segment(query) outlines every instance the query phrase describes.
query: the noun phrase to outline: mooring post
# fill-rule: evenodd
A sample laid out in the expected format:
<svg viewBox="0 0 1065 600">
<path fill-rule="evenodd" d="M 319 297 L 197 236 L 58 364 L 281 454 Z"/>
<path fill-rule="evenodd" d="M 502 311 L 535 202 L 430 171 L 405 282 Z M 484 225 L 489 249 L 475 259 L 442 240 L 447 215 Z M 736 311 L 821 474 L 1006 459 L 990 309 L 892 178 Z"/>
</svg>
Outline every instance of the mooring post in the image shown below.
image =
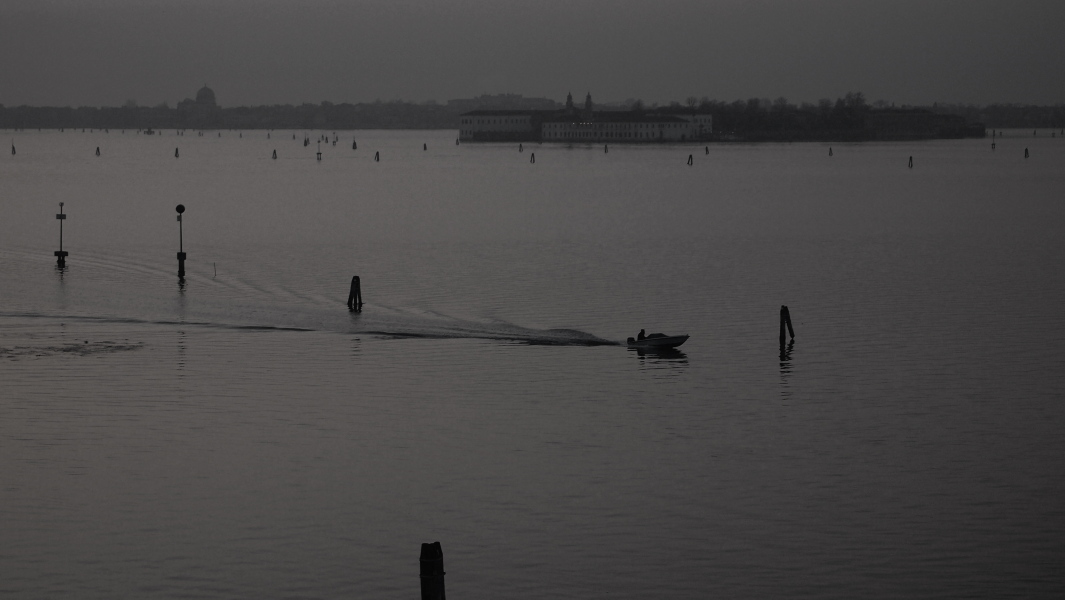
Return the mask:
<svg viewBox="0 0 1065 600">
<path fill-rule="evenodd" d="M 431 544 L 423 543 L 421 547 L 420 564 L 421 596 L 422 600 L 446 600 L 445 594 L 443 561 L 441 545 L 438 541 Z"/>
<path fill-rule="evenodd" d="M 176 205 L 177 219 L 179 223 L 179 252 L 177 253 L 178 265 L 178 273 L 179 279 L 184 279 L 185 275 L 185 266 L 186 254 L 183 250 L 183 235 L 182 214 L 185 210 L 185 208 L 182 204 Z"/>
<path fill-rule="evenodd" d="M 779 341 L 782 346 L 785 342 L 785 326 L 791 338 L 794 339 L 794 333 L 790 317 L 790 313 L 788 308 L 786 305 L 782 305 L 780 309 L 780 318 Z"/>
<path fill-rule="evenodd" d="M 60 233 L 59 250 L 53 253 L 57 258 L 57 267 L 61 269 L 65 267 L 65 257 L 69 254 L 63 250 L 63 221 L 67 218 L 63 211 L 64 202 L 59 202 L 60 209 L 60 213 L 56 215 L 56 219 L 60 221 Z"/>
<path fill-rule="evenodd" d="M 347 301 L 347 305 L 351 310 L 360 311 L 363 303 L 361 293 L 361 282 L 359 276 L 353 276 L 350 287 Z"/>
</svg>

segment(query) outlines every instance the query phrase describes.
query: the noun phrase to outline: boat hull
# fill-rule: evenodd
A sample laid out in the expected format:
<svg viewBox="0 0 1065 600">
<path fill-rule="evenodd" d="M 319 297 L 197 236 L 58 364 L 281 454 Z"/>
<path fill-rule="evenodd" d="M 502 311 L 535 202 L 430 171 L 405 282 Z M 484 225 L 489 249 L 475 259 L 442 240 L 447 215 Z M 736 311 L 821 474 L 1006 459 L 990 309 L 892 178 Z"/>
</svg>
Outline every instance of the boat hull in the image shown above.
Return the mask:
<svg viewBox="0 0 1065 600">
<path fill-rule="evenodd" d="M 637 340 L 633 338 L 628 338 L 627 343 L 628 347 L 649 349 L 662 348 L 674 348 L 683 344 L 691 336 L 687 335 L 675 336 L 648 337 L 641 340 Z"/>
</svg>

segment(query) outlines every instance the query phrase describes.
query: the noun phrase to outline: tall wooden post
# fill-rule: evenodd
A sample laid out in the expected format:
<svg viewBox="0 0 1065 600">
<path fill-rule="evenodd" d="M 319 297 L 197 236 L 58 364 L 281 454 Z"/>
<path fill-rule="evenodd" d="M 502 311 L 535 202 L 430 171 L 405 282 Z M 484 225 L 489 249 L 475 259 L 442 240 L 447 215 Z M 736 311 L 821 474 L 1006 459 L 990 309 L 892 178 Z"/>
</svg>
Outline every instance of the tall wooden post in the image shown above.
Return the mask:
<svg viewBox="0 0 1065 600">
<path fill-rule="evenodd" d="M 780 318 L 779 341 L 782 346 L 785 342 L 785 326 L 787 330 L 793 340 L 795 336 L 790 317 L 790 313 L 788 308 L 786 305 L 782 305 L 780 309 Z"/>
<path fill-rule="evenodd" d="M 442 550 L 439 542 L 430 543 L 423 543 L 421 547 L 420 564 L 421 596 L 422 600 L 446 600 L 445 595 L 444 576 Z"/>
<path fill-rule="evenodd" d="M 349 309 L 356 311 L 360 311 L 363 303 L 361 293 L 361 282 L 359 276 L 353 276 L 350 287 L 347 302 Z"/>
</svg>

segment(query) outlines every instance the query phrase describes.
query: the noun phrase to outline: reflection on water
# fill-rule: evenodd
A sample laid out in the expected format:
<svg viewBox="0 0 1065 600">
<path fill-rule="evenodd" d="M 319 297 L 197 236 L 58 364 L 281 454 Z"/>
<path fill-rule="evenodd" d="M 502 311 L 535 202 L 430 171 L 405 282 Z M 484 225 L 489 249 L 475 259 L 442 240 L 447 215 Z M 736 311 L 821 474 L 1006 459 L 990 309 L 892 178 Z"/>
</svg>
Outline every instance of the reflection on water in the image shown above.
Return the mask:
<svg viewBox="0 0 1065 600">
<path fill-rule="evenodd" d="M 788 381 L 792 373 L 792 367 L 791 362 L 795 341 L 792 337 L 787 344 L 780 344 L 779 358 L 781 390 L 781 396 L 782 400 L 786 400 L 790 398 L 792 394 Z"/>
<path fill-rule="evenodd" d="M 641 369 L 646 368 L 686 368 L 688 365 L 688 358 L 685 353 L 675 348 L 662 348 L 658 349 L 650 348 L 638 348 L 630 347 L 626 349 L 631 353 L 635 353 L 638 359 Z"/>
<path fill-rule="evenodd" d="M 186 368 L 187 358 L 187 345 L 186 332 L 182 329 L 177 332 L 176 365 L 179 377 L 183 377 Z"/>
<path fill-rule="evenodd" d="M 57 283 L 56 306 L 62 310 L 66 309 L 68 305 L 67 290 L 65 278 L 65 273 L 68 267 L 63 267 L 55 266 L 54 269 L 57 275 L 56 280 Z"/>
</svg>

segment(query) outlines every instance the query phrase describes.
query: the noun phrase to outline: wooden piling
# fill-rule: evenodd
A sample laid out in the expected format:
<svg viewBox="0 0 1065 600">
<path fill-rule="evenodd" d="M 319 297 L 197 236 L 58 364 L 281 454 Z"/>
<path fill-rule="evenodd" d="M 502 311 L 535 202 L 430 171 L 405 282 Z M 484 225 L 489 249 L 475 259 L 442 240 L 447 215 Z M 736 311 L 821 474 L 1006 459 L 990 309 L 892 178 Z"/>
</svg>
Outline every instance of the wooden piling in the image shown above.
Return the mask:
<svg viewBox="0 0 1065 600">
<path fill-rule="evenodd" d="M 420 564 L 421 600 L 446 600 L 445 593 L 444 578 L 445 572 L 443 566 L 442 548 L 439 542 L 430 543 L 423 543 L 421 547 Z"/>
<path fill-rule="evenodd" d="M 779 343 L 783 345 L 785 342 L 785 327 L 793 340 L 795 337 L 788 307 L 786 305 L 782 305 L 780 309 Z"/>
<path fill-rule="evenodd" d="M 347 305 L 351 310 L 360 311 L 363 303 L 361 293 L 361 284 L 359 276 L 353 276 L 349 290 L 349 295 L 347 301 Z"/>
</svg>

